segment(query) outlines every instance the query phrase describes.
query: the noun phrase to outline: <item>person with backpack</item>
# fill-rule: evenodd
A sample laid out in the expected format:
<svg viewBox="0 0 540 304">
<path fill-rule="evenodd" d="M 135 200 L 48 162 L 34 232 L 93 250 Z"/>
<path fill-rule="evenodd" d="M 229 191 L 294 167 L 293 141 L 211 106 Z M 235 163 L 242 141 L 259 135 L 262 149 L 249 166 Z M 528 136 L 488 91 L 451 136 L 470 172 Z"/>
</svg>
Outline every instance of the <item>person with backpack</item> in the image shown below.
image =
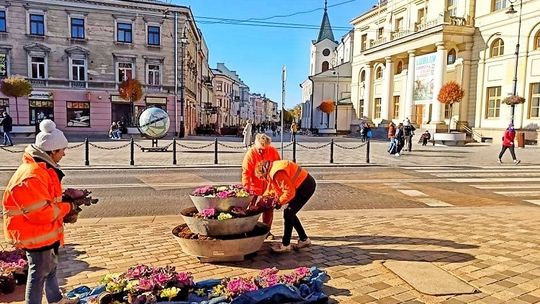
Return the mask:
<svg viewBox="0 0 540 304">
<path fill-rule="evenodd" d="M 415 129 L 413 125 L 410 122 L 408 118 L 406 118 L 403 123 L 403 130 L 404 144 L 406 145 L 408 152 L 411 152 L 412 150 L 412 138 L 414 134 Z"/>
</svg>

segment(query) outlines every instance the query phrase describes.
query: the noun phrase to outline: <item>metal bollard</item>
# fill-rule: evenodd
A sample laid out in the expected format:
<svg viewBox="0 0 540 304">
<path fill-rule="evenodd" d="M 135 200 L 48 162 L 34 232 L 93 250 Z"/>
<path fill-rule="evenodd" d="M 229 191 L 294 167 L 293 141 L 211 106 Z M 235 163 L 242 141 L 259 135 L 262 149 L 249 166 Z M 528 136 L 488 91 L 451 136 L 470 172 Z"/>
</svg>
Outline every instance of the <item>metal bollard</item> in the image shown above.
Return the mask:
<svg viewBox="0 0 540 304">
<path fill-rule="evenodd" d="M 370 138 L 367 138 L 367 142 L 366 155 L 366 163 L 370 164 Z"/>
<path fill-rule="evenodd" d="M 331 139 L 330 152 L 330 162 L 331 164 L 334 163 L 334 157 L 333 159 L 334 149 L 334 141 L 335 140 Z"/>
<path fill-rule="evenodd" d="M 130 165 L 134 165 L 134 141 L 133 137 L 131 137 L 130 144 Z"/>
<path fill-rule="evenodd" d="M 218 139 L 216 138 L 215 137 L 214 153 L 214 164 L 218 164 Z"/>
<path fill-rule="evenodd" d="M 88 138 L 85 138 L 85 166 L 89 166 L 89 143 Z"/>
<path fill-rule="evenodd" d="M 297 163 L 296 162 L 296 138 L 293 138 L 293 162 Z"/>
<path fill-rule="evenodd" d="M 173 144 L 172 142 L 173 148 L 173 165 L 177 165 L 177 157 L 176 153 L 177 151 L 176 142 L 176 138 L 173 138 Z"/>
</svg>

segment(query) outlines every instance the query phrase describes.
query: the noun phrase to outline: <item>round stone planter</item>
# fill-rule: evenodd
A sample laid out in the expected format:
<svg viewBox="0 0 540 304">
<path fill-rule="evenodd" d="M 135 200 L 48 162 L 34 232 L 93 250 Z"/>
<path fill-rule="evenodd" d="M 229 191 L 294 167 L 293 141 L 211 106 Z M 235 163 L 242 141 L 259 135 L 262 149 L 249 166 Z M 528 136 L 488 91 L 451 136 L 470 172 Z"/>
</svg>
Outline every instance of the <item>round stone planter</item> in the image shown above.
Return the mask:
<svg viewBox="0 0 540 304">
<path fill-rule="evenodd" d="M 263 223 L 258 223 L 253 230 L 246 234 L 230 236 L 226 236 L 218 238 L 205 238 L 198 239 L 196 235 L 192 235 L 188 238 L 179 236 L 187 228 L 186 224 L 180 225 L 174 228 L 172 232 L 175 238 L 181 247 L 183 252 L 190 255 L 198 257 L 201 262 L 219 262 L 240 261 L 244 260 L 245 255 L 258 251 L 262 245 L 270 229 Z"/>
<path fill-rule="evenodd" d="M 224 220 L 208 219 L 201 218 L 190 216 L 189 215 L 197 212 L 195 206 L 181 210 L 181 215 L 184 221 L 192 232 L 198 234 L 209 236 L 218 236 L 233 235 L 245 233 L 252 231 L 255 227 L 260 216 L 260 212 L 259 214 L 238 218 L 233 218 Z"/>
<path fill-rule="evenodd" d="M 221 212 L 227 212 L 232 207 L 243 207 L 245 210 L 253 198 L 253 196 L 243 197 L 234 197 L 223 199 L 215 197 L 210 197 L 194 196 L 190 195 L 191 200 L 199 212 L 205 209 L 213 208 Z"/>
</svg>

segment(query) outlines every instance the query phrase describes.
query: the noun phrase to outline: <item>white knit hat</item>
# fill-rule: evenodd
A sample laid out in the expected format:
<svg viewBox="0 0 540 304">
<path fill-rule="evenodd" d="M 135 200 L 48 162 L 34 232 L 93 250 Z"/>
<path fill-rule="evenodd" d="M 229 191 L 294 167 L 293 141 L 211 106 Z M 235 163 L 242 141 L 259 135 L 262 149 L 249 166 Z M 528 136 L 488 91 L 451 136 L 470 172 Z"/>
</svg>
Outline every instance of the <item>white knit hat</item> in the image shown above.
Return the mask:
<svg viewBox="0 0 540 304">
<path fill-rule="evenodd" d="M 65 148 L 68 146 L 68 142 L 62 131 L 58 130 L 55 123 L 51 119 L 46 119 L 40 122 L 39 128 L 41 132 L 37 134 L 35 142 L 35 146 L 40 149 L 47 152 Z"/>
</svg>

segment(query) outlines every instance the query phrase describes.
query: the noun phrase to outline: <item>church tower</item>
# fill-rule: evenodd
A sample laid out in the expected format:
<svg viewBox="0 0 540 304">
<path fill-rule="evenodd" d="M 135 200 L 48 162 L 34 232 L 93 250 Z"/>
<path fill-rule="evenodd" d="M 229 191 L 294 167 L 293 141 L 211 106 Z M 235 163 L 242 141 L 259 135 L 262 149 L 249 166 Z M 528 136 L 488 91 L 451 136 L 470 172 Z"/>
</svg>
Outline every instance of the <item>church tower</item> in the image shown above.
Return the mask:
<svg viewBox="0 0 540 304">
<path fill-rule="evenodd" d="M 338 44 L 335 40 L 332 29 L 330 23 L 327 11 L 327 0 L 325 0 L 324 12 L 322 21 L 317 39 L 312 41 L 310 63 L 310 71 L 309 75 L 312 76 L 330 69 L 332 62 L 333 51 L 334 51 Z"/>
</svg>

